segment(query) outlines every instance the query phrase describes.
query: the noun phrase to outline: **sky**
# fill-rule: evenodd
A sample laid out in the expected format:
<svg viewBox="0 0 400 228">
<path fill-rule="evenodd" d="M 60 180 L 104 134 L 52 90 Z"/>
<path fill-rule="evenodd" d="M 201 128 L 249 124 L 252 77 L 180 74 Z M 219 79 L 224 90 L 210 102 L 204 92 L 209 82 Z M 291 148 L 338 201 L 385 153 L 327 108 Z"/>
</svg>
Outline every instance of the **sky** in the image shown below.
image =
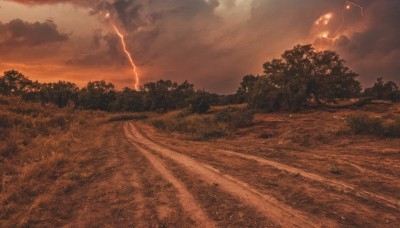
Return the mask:
<svg viewBox="0 0 400 228">
<path fill-rule="evenodd" d="M 292 48 L 297 44 L 313 44 L 317 50 L 329 49 L 338 52 L 352 70 L 359 74 L 359 79 L 365 87 L 371 86 L 378 77 L 400 83 L 400 28 L 397 24 L 400 20 L 400 0 L 394 0 L 184 0 L 0 0 L 0 71 L 15 69 L 20 71 L 30 78 L 44 82 L 62 80 L 74 82 L 83 87 L 88 81 L 105 80 L 116 84 L 118 88 L 129 87 L 133 88 L 136 82 L 131 65 L 123 48 L 120 37 L 115 32 L 113 25 L 124 35 L 127 50 L 131 55 L 139 75 L 141 84 L 160 79 L 168 79 L 179 82 L 186 80 L 195 84 L 196 88 L 221 93 L 232 93 L 236 91 L 243 76 L 249 74 L 262 74 L 262 64 L 280 56 L 284 51 Z"/>
</svg>

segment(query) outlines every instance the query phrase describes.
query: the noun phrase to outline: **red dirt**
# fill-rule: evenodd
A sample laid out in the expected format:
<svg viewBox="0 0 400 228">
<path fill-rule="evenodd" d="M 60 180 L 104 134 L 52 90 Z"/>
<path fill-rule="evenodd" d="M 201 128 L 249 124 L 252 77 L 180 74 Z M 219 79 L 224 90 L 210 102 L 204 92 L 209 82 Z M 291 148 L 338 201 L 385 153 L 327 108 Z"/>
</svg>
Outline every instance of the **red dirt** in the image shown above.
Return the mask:
<svg viewBox="0 0 400 228">
<path fill-rule="evenodd" d="M 400 140 L 340 133 L 344 125 L 343 118 L 355 111 L 344 110 L 336 113 L 316 112 L 300 114 L 268 114 L 256 115 L 256 125 L 240 129 L 234 137 L 208 141 L 189 141 L 185 135 L 159 132 L 144 122 L 105 122 L 103 117 L 87 126 L 74 135 L 74 142 L 58 149 L 67 151 L 66 165 L 56 166 L 57 172 L 36 177 L 29 176 L 33 169 L 29 166 L 23 168 L 20 174 L 7 173 L 8 177 L 3 179 L 0 200 L 0 227 L 28 226 L 109 227 L 400 227 Z M 393 107 L 388 110 L 368 111 L 357 111 L 379 116 L 400 114 L 400 107 Z M 341 173 L 335 174 L 330 171 L 333 166 L 339 167 Z M 259 137 L 266 132 L 269 138 Z M 51 161 L 59 159 L 55 154 Z M 24 182 L 18 182 L 19 174 Z M 51 166 L 49 161 L 43 167 Z"/>
</svg>

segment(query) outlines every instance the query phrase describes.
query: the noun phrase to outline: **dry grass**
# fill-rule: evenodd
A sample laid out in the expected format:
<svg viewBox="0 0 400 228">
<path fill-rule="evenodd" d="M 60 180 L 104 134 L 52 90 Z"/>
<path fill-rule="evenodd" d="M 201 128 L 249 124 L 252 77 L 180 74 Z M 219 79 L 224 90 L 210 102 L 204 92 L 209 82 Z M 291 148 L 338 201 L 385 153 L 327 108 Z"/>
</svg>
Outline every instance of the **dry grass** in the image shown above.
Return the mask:
<svg viewBox="0 0 400 228">
<path fill-rule="evenodd" d="M 394 119 L 390 119 L 378 117 L 372 117 L 365 114 L 359 115 L 352 115 L 347 118 L 347 124 L 352 131 L 352 132 L 356 134 L 373 135 L 384 137 L 396 138 L 400 137 L 400 117 L 395 117 Z"/>
<path fill-rule="evenodd" d="M 74 143 L 83 137 L 84 130 L 90 123 L 99 119 L 103 120 L 106 115 L 100 112 L 83 112 L 70 109 L 61 109 L 51 106 L 44 107 L 38 104 L 20 102 L 17 98 L 8 98 L 0 97 L 0 216 L 0 227 L 29 226 L 41 224 L 46 224 L 45 220 L 52 220 L 51 224 L 56 226 L 56 220 L 61 218 L 53 218 L 59 212 L 57 197 L 64 197 L 66 192 L 70 191 L 77 183 L 63 178 L 67 173 L 80 171 L 78 160 L 85 156 L 77 156 L 72 147 Z"/>
<path fill-rule="evenodd" d="M 200 140 L 204 140 L 226 136 L 232 136 L 237 128 L 245 127 L 251 124 L 254 113 L 238 108 L 233 109 L 229 107 L 225 107 L 212 110 L 212 111 L 206 114 L 194 114 L 187 110 L 174 111 L 163 115 L 151 118 L 149 121 L 153 126 L 167 132 L 177 132 L 191 135 L 193 139 Z"/>
</svg>

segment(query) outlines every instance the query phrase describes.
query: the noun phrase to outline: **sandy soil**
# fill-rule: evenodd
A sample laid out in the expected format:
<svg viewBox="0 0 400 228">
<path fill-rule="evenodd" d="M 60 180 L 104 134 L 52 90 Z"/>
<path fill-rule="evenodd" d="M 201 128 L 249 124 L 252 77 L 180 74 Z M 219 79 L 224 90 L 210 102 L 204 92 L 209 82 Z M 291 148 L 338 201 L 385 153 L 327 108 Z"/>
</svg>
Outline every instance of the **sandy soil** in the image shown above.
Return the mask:
<svg viewBox="0 0 400 228">
<path fill-rule="evenodd" d="M 159 132 L 144 122 L 138 121 L 103 123 L 87 128 L 71 147 L 74 168 L 58 177 L 52 185 L 12 219 L 0 222 L 5 226 L 127 227 L 400 227 L 400 139 L 382 139 L 370 136 L 356 136 L 336 133 L 344 126 L 343 119 L 350 111 L 332 113 L 323 111 L 303 114 L 269 114 L 257 115 L 255 125 L 240 130 L 234 137 L 208 141 L 190 141 L 183 135 Z M 388 113 L 373 112 L 377 115 L 396 115 L 400 112 L 397 108 Z M 340 174 L 331 173 L 332 165 L 340 169 Z M 269 137 L 260 137 L 268 132 Z M 10 200 L 8 195 L 1 200 Z"/>
<path fill-rule="evenodd" d="M 233 196 L 241 207 L 231 211 L 236 219 L 238 214 L 250 216 L 254 213 L 263 218 L 255 226 L 310 227 L 363 226 L 372 227 L 381 226 L 392 227 L 400 225 L 400 218 L 399 214 L 400 204 L 398 195 L 393 193 L 400 188 L 400 182 L 395 172 L 383 172 L 368 167 L 370 163 L 375 166 L 373 161 L 377 155 L 372 153 L 370 157 L 365 155 L 360 159 L 351 159 L 351 154 L 349 150 L 345 155 L 339 156 L 331 151 L 306 151 L 302 152 L 281 150 L 282 157 L 276 155 L 276 149 L 260 147 L 260 143 L 256 143 L 248 139 L 246 143 L 241 140 L 218 140 L 211 142 L 199 142 L 183 140 L 178 136 L 161 134 L 145 124 L 131 123 L 126 123 L 123 127 L 127 138 L 137 151 L 146 157 L 149 155 L 165 168 L 170 169 L 175 177 L 182 180 L 183 184 L 190 187 L 189 191 L 194 195 L 195 202 L 212 219 L 209 202 L 204 202 L 203 198 L 196 196 L 198 189 L 205 185 L 214 187 L 223 194 Z M 229 217 L 225 217 L 219 222 L 214 220 L 218 226 L 222 226 L 238 224 L 247 224 L 246 221 L 233 221 Z M 328 164 L 338 164 L 344 171 L 340 174 L 330 174 Z M 375 162 L 397 162 L 399 157 L 397 153 L 392 159 L 387 159 Z M 365 178 L 364 175 L 369 175 L 368 183 L 362 183 L 358 178 Z M 285 160 L 292 153 L 296 153 L 295 158 Z M 372 187 L 371 184 L 387 183 Z M 161 172 L 165 179 L 169 178 Z M 175 185 L 176 190 L 181 188 Z"/>
</svg>

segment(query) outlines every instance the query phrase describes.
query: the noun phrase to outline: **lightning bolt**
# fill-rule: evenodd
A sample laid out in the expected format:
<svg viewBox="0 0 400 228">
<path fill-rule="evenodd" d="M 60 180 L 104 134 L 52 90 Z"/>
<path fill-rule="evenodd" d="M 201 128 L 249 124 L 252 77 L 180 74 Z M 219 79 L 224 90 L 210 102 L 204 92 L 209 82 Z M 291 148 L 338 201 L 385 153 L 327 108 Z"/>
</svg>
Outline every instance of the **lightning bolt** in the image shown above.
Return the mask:
<svg viewBox="0 0 400 228">
<path fill-rule="evenodd" d="M 137 71 L 137 67 L 133 60 L 133 59 L 130 52 L 127 49 L 127 47 L 125 41 L 124 36 L 113 23 L 112 25 L 116 33 L 120 38 L 122 46 L 127 58 L 129 61 L 131 65 L 133 73 L 135 77 L 136 81 L 134 86 L 135 88 L 135 90 L 139 90 L 140 79 L 139 75 Z"/>
<path fill-rule="evenodd" d="M 345 23 L 345 12 L 346 10 L 350 10 L 353 8 L 351 7 L 356 7 L 360 9 L 360 13 L 363 18 L 364 16 L 364 10 L 362 6 L 352 1 L 348 0 L 346 0 L 345 5 L 344 3 L 343 9 L 341 13 L 342 17 L 342 22 L 335 32 L 334 34 L 337 34 L 341 29 Z"/>
<path fill-rule="evenodd" d="M 364 17 L 364 10 L 362 6 L 354 2 L 348 0 L 347 2 L 346 0 L 345 8 L 346 10 L 350 10 L 352 7 L 356 7 L 360 9 L 361 16 Z"/>
</svg>

